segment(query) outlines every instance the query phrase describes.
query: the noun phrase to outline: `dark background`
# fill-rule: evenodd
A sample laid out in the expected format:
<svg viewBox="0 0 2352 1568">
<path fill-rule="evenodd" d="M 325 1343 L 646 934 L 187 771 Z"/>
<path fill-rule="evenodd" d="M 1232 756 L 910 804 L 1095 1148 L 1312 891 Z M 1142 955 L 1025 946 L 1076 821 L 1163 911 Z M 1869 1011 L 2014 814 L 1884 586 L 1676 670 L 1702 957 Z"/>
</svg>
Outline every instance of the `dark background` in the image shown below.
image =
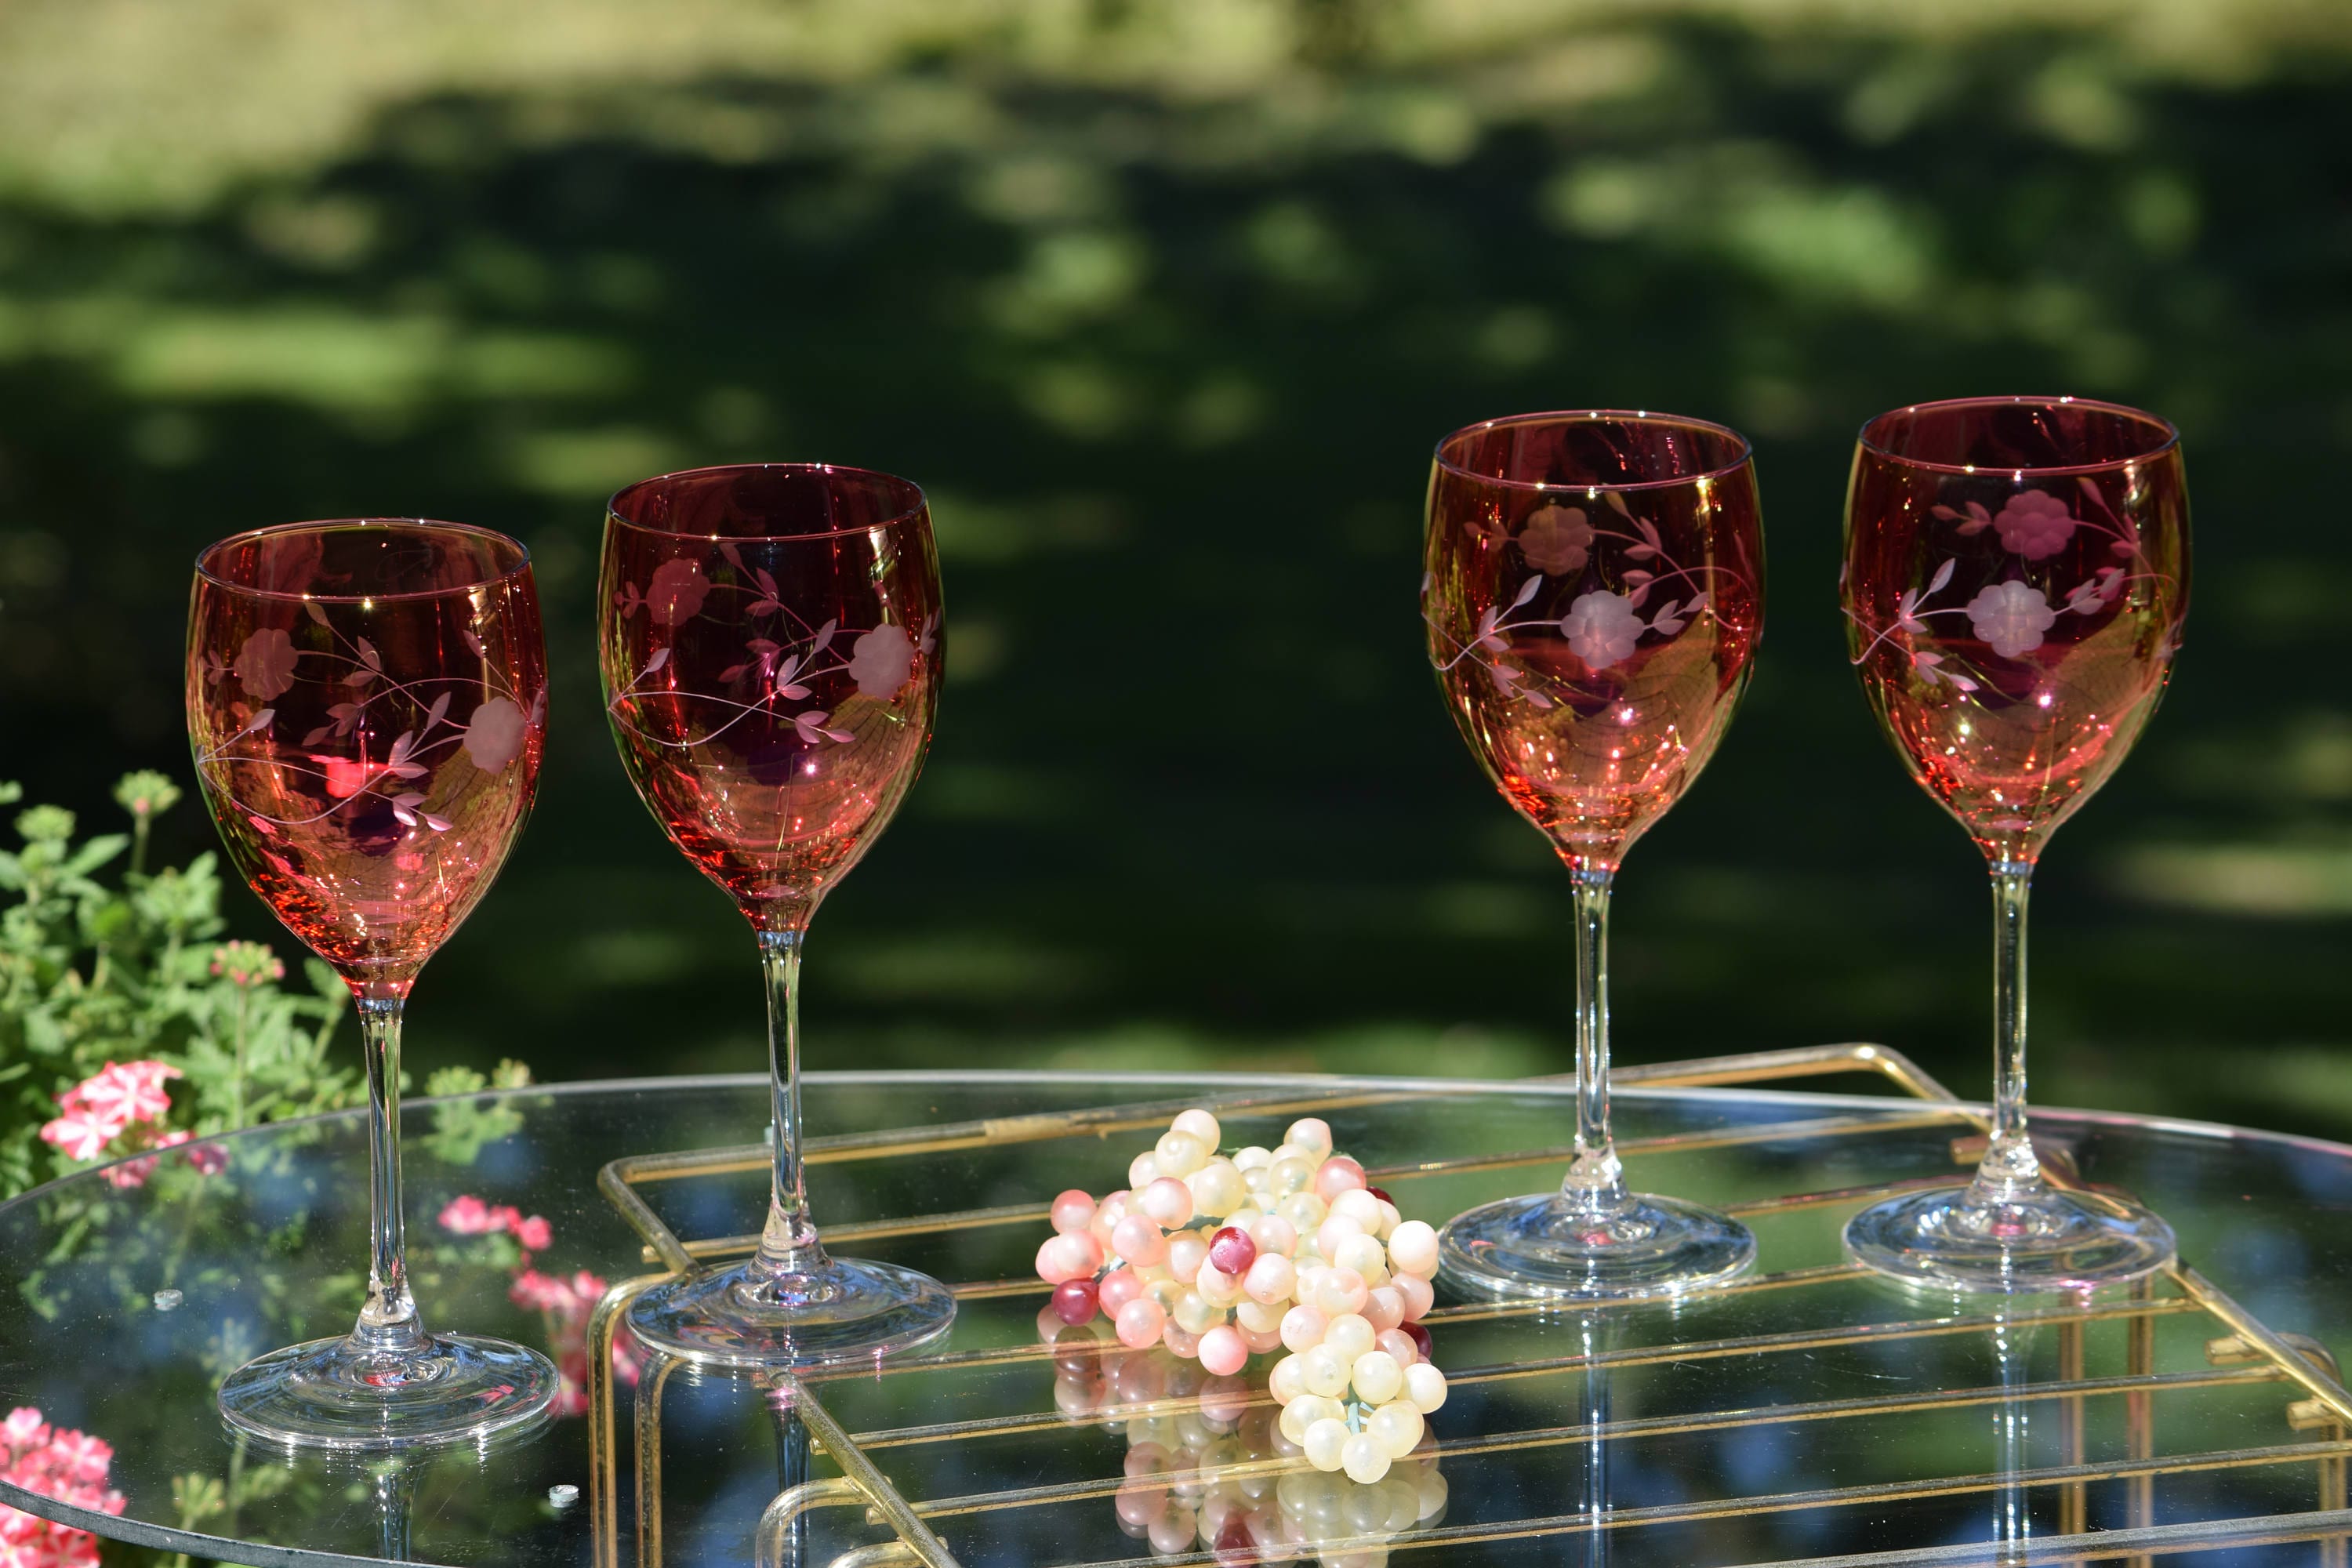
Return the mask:
<svg viewBox="0 0 2352 1568">
<path fill-rule="evenodd" d="M 815 926 L 804 1010 L 812 1066 L 1218 1065 L 1517 1075 L 1569 1066 L 1565 874 L 1480 778 L 1437 701 L 1412 602 L 1427 452 L 1450 427 L 1524 408 L 1616 404 L 1726 419 L 1756 438 L 1770 552 L 1767 637 L 1748 704 L 1711 770 L 1630 860 L 1616 906 L 1614 985 L 1621 1060 L 1872 1037 L 1982 1093 L 1990 936 L 1976 856 L 1878 740 L 1844 657 L 1833 588 L 1844 465 L 1859 422 L 1891 404 L 1976 392 L 2074 392 L 2154 407 L 2184 429 L 2197 520 L 2195 601 L 2174 690 L 2136 757 L 2056 842 L 2039 883 L 2033 954 L 2036 1098 L 2352 1134 L 2352 1059 L 2339 970 L 2352 900 L 2352 705 L 2342 673 L 2352 386 L 2352 12 L 2326 5 L 1577 5 L 1559 0 L 844 0 L 310 6 L 255 0 L 15 0 L 0 25 L 0 770 L 100 824 L 111 779 L 140 764 L 189 773 L 176 697 L 189 560 L 212 537 L 292 518 L 402 511 L 499 526 L 534 549 L 558 684 L 539 813 L 497 890 L 425 974 L 409 1032 L 415 1066 L 518 1055 L 548 1079 L 757 1066 L 760 1013 L 750 935 L 633 800 L 599 715 L 591 640 L 601 498 L 633 477 L 719 460 L 816 458 L 904 472 L 932 493 L 950 605 L 950 679 L 932 761 L 904 814 Z M 193 802 L 165 824 L 167 855 L 210 844 Z M 290 941 L 239 893 L 238 933 Z"/>
</svg>

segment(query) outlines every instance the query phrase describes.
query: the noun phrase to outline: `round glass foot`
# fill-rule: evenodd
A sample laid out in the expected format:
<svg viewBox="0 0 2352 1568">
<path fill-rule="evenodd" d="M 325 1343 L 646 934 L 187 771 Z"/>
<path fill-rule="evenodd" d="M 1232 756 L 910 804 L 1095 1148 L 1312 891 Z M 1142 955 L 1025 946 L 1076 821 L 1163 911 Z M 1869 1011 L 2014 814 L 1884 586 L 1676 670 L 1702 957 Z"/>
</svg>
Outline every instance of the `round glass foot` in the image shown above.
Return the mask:
<svg viewBox="0 0 2352 1568">
<path fill-rule="evenodd" d="M 232 1427 L 283 1445 L 378 1450 L 475 1442 L 544 1415 L 558 1388 L 558 1373 L 546 1358 L 523 1347 L 494 1339 L 452 1334 L 432 1337 L 424 1352 L 406 1356 L 358 1351 L 347 1338 L 310 1342 L 273 1352 L 242 1366 L 225 1379 L 217 1394 L 218 1410 Z"/>
<path fill-rule="evenodd" d="M 772 1278 L 755 1272 L 751 1263 L 689 1275 L 648 1291 L 631 1305 L 628 1325 L 641 1340 L 688 1361 L 746 1366 L 808 1366 L 872 1360 L 929 1343 L 947 1333 L 957 1310 L 950 1290 L 926 1275 L 893 1265 L 864 1260 L 829 1258 L 813 1270 Z"/>
<path fill-rule="evenodd" d="M 1457 1215 L 1441 1233 L 1441 1277 L 1465 1293 L 1492 1298 L 1626 1300 L 1677 1294 L 1719 1286 L 1748 1271 L 1756 1258 L 1755 1238 L 1743 1225 L 1707 1209 L 1672 1198 L 1634 1194 L 1622 1211 L 1604 1221 L 1595 1221 L 1554 1193 L 1494 1202 Z"/>
<path fill-rule="evenodd" d="M 2175 1237 L 2164 1220 L 2137 1205 L 2105 1196 L 2095 1201 L 2046 1188 L 2024 1200 L 1978 1205 L 1968 1203 L 1969 1187 L 1956 1185 L 1912 1194 L 1877 1204 L 1853 1216 L 1843 1233 L 1844 1252 L 1855 1264 L 1906 1283 L 1958 1290 L 2015 1293 L 2084 1289 L 2137 1279 L 2160 1270 L 2176 1254 Z"/>
</svg>

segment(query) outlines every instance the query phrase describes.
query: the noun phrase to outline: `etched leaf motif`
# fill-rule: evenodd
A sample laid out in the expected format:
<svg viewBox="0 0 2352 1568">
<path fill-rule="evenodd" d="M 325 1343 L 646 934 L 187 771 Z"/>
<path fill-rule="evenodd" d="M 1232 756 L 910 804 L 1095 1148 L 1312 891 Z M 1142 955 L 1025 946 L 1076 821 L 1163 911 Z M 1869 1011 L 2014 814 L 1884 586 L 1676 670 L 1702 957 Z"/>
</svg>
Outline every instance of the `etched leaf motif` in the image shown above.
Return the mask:
<svg viewBox="0 0 2352 1568">
<path fill-rule="evenodd" d="M 1931 595 L 1939 591 L 1950 582 L 1957 565 L 1957 557 L 1947 559 L 1931 578 L 1923 596 Z"/>
</svg>

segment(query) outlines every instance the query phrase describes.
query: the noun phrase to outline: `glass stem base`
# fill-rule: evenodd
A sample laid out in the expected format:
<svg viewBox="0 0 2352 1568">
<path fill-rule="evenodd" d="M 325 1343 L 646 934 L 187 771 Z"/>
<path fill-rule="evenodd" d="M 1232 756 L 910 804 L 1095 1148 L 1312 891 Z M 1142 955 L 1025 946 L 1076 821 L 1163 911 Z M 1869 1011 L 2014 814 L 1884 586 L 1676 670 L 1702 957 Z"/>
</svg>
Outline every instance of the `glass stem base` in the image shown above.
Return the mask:
<svg viewBox="0 0 2352 1568">
<path fill-rule="evenodd" d="M 276 1443 L 303 1447 L 388 1450 L 474 1442 L 543 1417 L 558 1390 L 558 1372 L 543 1355 L 504 1341 L 468 1335 L 421 1336 L 403 1350 L 385 1350 L 356 1334 L 282 1348 L 247 1363 L 226 1378 L 216 1396 L 220 1413 L 231 1427 Z"/>
<path fill-rule="evenodd" d="M 1601 1207 L 1579 1194 L 1553 1193 L 1504 1200 L 1458 1215 L 1440 1234 L 1440 1278 L 1465 1293 L 1481 1298 L 1622 1300 L 1681 1294 L 1722 1285 L 1748 1271 L 1755 1264 L 1756 1246 L 1751 1233 L 1736 1220 L 1679 1199 L 1636 1194 Z"/>
<path fill-rule="evenodd" d="M 1845 1226 L 1843 1245 L 1849 1259 L 1866 1269 L 1913 1286 L 1971 1292 L 2017 1293 L 2080 1290 L 2136 1280 L 2163 1268 L 2177 1254 L 2174 1235 L 2163 1219 L 2137 1204 L 2103 1194 L 2094 1197 L 2057 1190 L 2042 1183 L 1990 1185 L 1980 1179 L 1973 1184 L 1930 1189 L 1882 1202 L 1857 1214 Z"/>
<path fill-rule="evenodd" d="M 819 1247 L 811 1247 L 802 1268 L 776 1272 L 757 1258 L 731 1267 L 687 1275 L 639 1296 L 628 1312 L 629 1328 L 642 1340 L 688 1362 L 741 1366 L 801 1367 L 876 1360 L 934 1342 L 950 1331 L 957 1307 L 948 1289 L 924 1274 L 891 1264 L 830 1258 Z"/>
</svg>

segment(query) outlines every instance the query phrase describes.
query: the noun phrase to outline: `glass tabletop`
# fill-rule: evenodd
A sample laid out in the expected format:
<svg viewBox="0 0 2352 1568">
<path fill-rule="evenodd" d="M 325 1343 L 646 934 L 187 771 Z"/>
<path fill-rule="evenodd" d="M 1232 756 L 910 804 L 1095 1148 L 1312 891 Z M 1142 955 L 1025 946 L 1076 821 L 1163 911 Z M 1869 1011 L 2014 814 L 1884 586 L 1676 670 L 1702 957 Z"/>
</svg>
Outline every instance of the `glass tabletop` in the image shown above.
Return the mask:
<svg viewBox="0 0 2352 1568">
<path fill-rule="evenodd" d="M 1556 1183 L 1574 1119 L 1566 1083 L 1034 1074 L 817 1075 L 809 1092 L 815 1210 L 836 1247 L 919 1266 L 957 1288 L 961 1316 L 944 1348 L 857 1373 L 739 1378 L 667 1362 L 611 1334 L 620 1309 L 679 1256 L 724 1257 L 761 1217 L 763 1079 L 674 1079 L 546 1089 L 414 1104 L 407 1114 L 410 1256 L 428 1321 L 541 1344 L 566 1373 L 557 1415 L 516 1440 L 383 1462 L 290 1456 L 232 1436 L 213 1408 L 219 1376 L 260 1349 L 345 1329 L 364 1283 L 365 1124 L 354 1114 L 253 1131 L 138 1173 L 85 1173 L 0 1205 L 0 1399 L 111 1444 L 120 1517 L 78 1511 L 0 1481 L 0 1500 L 113 1537 L 244 1564 L 797 1564 L 1106 1568 L 1111 1564 L 1956 1563 L 2142 1559 L 2261 1564 L 2343 1562 L 2352 1411 L 2334 1372 L 2352 1323 L 2352 1148 L 2209 1126 L 2037 1110 L 2036 1139 L 2074 1180 L 2135 1192 L 2178 1228 L 2185 1265 L 2142 1286 L 2088 1298 L 1911 1298 L 1851 1269 L 1837 1248 L 1843 1219 L 1893 1187 L 1965 1173 L 1981 1121 L 1889 1057 L 1848 1054 L 1914 1091 L 1838 1096 L 1738 1084 L 1781 1075 L 1772 1056 L 1633 1070 L 1617 1098 L 1621 1147 L 1641 1184 L 1729 1208 L 1756 1228 L 1762 1260 L 1748 1280 L 1702 1299 L 1601 1310 L 1441 1302 L 1428 1323 L 1453 1391 L 1420 1449 L 1373 1486 L 1312 1471 L 1274 1431 L 1263 1356 L 1234 1380 L 1046 1321 L 1032 1262 L 1056 1191 L 1108 1191 L 1181 1105 L 1212 1104 L 1235 1142 L 1276 1142 L 1291 1118 L 1321 1114 L 1409 1215 L 1439 1223 L 1465 1205 Z M 501 1207 L 545 1224 L 482 1227 Z"/>
</svg>

